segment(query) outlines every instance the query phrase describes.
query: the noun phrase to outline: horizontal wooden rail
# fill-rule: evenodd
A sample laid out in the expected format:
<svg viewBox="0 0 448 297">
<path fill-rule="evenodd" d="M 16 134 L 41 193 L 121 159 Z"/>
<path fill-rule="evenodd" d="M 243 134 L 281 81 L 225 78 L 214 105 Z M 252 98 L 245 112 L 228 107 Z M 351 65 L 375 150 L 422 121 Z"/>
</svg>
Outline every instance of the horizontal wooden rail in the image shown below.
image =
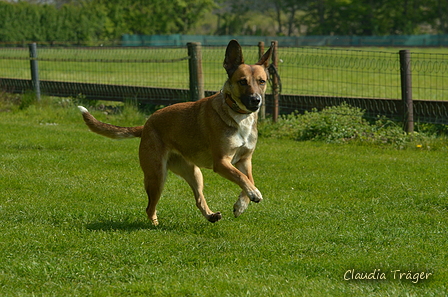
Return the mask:
<svg viewBox="0 0 448 297">
<path fill-rule="evenodd" d="M 81 97 L 91 100 L 123 101 L 131 99 L 145 104 L 162 105 L 169 105 L 190 100 L 190 89 L 163 88 L 117 85 L 53 81 L 40 80 L 40 86 L 43 94 L 62 97 Z M 345 102 L 351 106 L 358 107 L 364 110 L 367 117 L 375 118 L 379 115 L 383 115 L 389 118 L 400 120 L 403 116 L 402 100 L 398 99 L 361 98 L 306 95 L 292 95 L 282 94 L 279 104 L 279 114 L 289 114 L 295 111 L 301 112 L 310 111 L 314 108 L 320 110 L 328 106 L 336 106 Z M 442 124 L 448 124 L 448 101 L 420 100 L 414 100 L 414 121 L 419 122 Z M 27 90 L 33 91 L 32 80 L 0 78 L 0 89 L 13 93 L 22 93 Z M 266 94 L 266 114 L 272 114 L 274 105 L 273 95 Z M 205 91 L 205 96 L 210 96 L 217 91 Z"/>
</svg>

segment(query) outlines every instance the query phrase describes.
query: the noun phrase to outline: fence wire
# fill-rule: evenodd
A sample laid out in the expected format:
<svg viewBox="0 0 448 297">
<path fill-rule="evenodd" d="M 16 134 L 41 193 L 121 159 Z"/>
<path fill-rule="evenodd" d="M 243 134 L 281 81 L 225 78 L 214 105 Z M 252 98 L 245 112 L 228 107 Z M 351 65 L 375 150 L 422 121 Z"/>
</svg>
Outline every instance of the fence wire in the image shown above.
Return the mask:
<svg viewBox="0 0 448 297">
<path fill-rule="evenodd" d="M 0 77 L 4 78 L 25 79 L 30 79 L 30 67 L 29 56 L 30 54 L 28 48 L 10 48 L 6 47 L 4 48 L 0 47 Z"/>
<path fill-rule="evenodd" d="M 441 54 L 425 53 L 411 52 L 412 89 L 413 99 L 420 100 L 448 100 L 448 54 Z"/>
<path fill-rule="evenodd" d="M 62 96 L 84 95 L 88 98 L 119 100 L 138 98 L 148 100 L 153 93 L 161 94 L 158 89 L 141 89 L 136 87 L 143 87 L 177 89 L 188 89 L 188 55 L 184 47 L 155 48 L 93 47 L 38 47 L 39 76 L 43 85 L 42 92 L 49 95 Z M 30 66 L 28 49 L 20 48 L 0 48 L 0 76 L 4 78 L 25 79 L 30 79 Z M 175 91 L 180 96 L 179 101 L 188 100 L 188 93 Z M 115 88 L 111 86 L 123 86 L 123 88 Z M 16 84 L 23 85 L 21 81 Z"/>
<path fill-rule="evenodd" d="M 394 99 L 398 99 L 401 95 L 399 71 L 400 67 L 398 53 L 357 50 L 318 48 L 281 48 L 279 55 L 280 59 L 279 68 L 284 86 L 283 94 L 292 94 L 325 96 Z"/>
<path fill-rule="evenodd" d="M 97 47 L 93 48 L 86 47 L 78 48 L 58 48 L 44 47 L 39 49 L 39 71 L 41 80 L 56 81 L 81 82 L 88 83 L 121 85 L 178 88 L 188 88 L 188 83 L 185 79 L 188 75 L 188 57 L 184 48 L 180 47 L 174 48 L 122 48 L 118 47 L 108 48 Z"/>
<path fill-rule="evenodd" d="M 132 98 L 149 102 L 160 99 L 157 104 L 171 104 L 176 101 L 189 101 L 189 58 L 186 46 L 170 47 L 64 47 L 38 46 L 39 77 L 42 82 L 42 93 L 57 96 L 85 95 L 89 99 L 120 100 Z M 400 65 L 398 49 L 385 48 L 378 51 L 373 50 L 337 48 L 284 47 L 280 45 L 278 55 L 279 59 L 278 70 L 282 84 L 282 92 L 279 104 L 281 113 L 289 113 L 295 110 L 305 110 L 339 104 L 343 102 L 366 109 L 371 116 L 382 115 L 395 118 L 402 115 Z M 411 50 L 412 90 L 416 119 L 427 122 L 444 123 L 448 121 L 447 101 L 448 95 L 448 55 L 440 48 L 438 53 L 428 53 Z M 30 87 L 30 61 L 28 47 L 0 47 L 0 87 L 6 91 L 21 92 Z M 212 46 L 202 45 L 202 70 L 204 77 L 204 89 L 210 94 L 220 90 L 228 77 L 223 66 L 225 46 Z M 243 53 L 246 63 L 252 64 L 258 61 L 259 50 L 258 46 L 243 46 Z M 272 100 L 268 93 L 268 108 L 272 106 Z M 269 49 L 269 44 L 265 44 L 265 50 Z"/>
<path fill-rule="evenodd" d="M 389 49 L 380 51 L 352 49 L 318 48 L 304 47 L 300 48 L 281 48 L 279 54 L 279 72 L 282 78 L 283 92 L 279 104 L 281 113 L 287 113 L 295 110 L 300 111 L 337 105 L 344 102 L 365 109 L 367 116 L 374 117 L 381 115 L 397 119 L 402 118 L 405 112 L 402 100 L 401 69 L 399 51 L 395 49 Z M 412 95 L 414 102 L 414 109 L 415 121 L 435 123 L 448 123 L 447 102 L 442 102 L 447 99 L 448 67 L 448 54 L 411 53 Z"/>
</svg>

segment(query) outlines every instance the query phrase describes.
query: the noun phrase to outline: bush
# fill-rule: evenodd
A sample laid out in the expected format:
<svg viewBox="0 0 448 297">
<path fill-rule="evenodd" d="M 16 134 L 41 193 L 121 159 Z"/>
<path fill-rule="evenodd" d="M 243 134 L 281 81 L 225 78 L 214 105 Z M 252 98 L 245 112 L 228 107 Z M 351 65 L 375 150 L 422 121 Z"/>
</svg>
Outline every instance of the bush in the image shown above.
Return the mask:
<svg viewBox="0 0 448 297">
<path fill-rule="evenodd" d="M 329 143 L 345 143 L 351 141 L 376 144 L 391 144 L 401 148 L 408 143 L 415 142 L 421 142 L 430 136 L 418 133 L 408 134 L 403 131 L 402 127 L 394 122 L 383 117 L 379 117 L 371 122 L 367 121 L 364 116 L 365 112 L 359 108 L 343 103 L 340 106 L 328 107 L 320 111 L 314 109 L 310 112 L 306 112 L 303 114 L 294 113 L 286 116 L 281 116 L 277 123 L 264 122 L 260 124 L 259 129 L 260 136 L 265 137 L 286 138 L 301 141 L 323 141 Z"/>
</svg>

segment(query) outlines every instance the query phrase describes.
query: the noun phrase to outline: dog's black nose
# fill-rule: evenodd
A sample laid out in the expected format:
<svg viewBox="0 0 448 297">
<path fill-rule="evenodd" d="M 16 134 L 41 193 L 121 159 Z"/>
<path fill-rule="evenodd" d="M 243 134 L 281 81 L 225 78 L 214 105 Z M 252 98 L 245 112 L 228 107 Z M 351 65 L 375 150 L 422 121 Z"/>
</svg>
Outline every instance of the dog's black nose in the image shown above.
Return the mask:
<svg viewBox="0 0 448 297">
<path fill-rule="evenodd" d="M 262 99 L 260 94 L 254 94 L 250 96 L 250 104 L 253 106 L 260 104 L 260 103 Z"/>
<path fill-rule="evenodd" d="M 259 94 L 252 94 L 245 96 L 241 97 L 241 101 L 248 110 L 254 112 L 258 110 L 261 104 L 262 100 L 262 96 Z"/>
</svg>

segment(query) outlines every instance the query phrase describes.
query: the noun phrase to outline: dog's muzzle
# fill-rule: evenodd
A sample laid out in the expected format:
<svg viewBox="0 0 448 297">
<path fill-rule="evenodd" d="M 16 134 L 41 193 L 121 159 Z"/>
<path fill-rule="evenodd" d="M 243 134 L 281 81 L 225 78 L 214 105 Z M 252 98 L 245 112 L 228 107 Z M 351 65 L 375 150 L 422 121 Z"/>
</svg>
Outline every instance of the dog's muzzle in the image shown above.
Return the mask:
<svg viewBox="0 0 448 297">
<path fill-rule="evenodd" d="M 257 94 L 252 94 L 247 96 L 243 96 L 241 99 L 241 101 L 245 106 L 247 109 L 253 112 L 257 111 L 260 107 L 262 102 L 262 97 L 260 94 L 256 93 Z"/>
</svg>

